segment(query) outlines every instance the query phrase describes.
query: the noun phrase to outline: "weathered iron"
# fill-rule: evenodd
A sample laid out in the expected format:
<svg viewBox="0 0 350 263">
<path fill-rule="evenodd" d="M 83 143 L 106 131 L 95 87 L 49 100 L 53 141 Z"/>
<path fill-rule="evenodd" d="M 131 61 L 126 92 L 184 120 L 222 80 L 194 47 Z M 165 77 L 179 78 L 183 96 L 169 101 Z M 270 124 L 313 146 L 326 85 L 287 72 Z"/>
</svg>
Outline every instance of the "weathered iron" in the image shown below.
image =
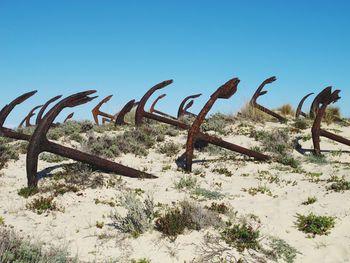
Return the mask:
<svg viewBox="0 0 350 263">
<path fill-rule="evenodd" d="M 261 96 L 265 95 L 268 92 L 266 91 L 262 91 L 265 85 L 274 82 L 277 78 L 274 76 L 263 81 L 254 94 L 251 100 L 250 101 L 250 105 L 272 116 L 276 118 L 281 122 L 285 122 L 288 120 L 275 112 L 257 103 L 257 99 Z"/>
<path fill-rule="evenodd" d="M 45 151 L 60 155 L 78 161 L 90 164 L 98 169 L 108 172 L 112 172 L 126 176 L 141 178 L 156 178 L 156 177 L 147 173 L 115 163 L 105 159 L 95 156 L 51 142 L 47 139 L 46 134 L 58 114 L 66 107 L 73 107 L 88 102 L 96 97 L 88 97 L 88 95 L 93 93 L 96 91 L 89 91 L 75 94 L 57 103 L 45 116 L 36 128 L 32 136 L 15 131 L 4 126 L 6 119 L 15 106 L 23 102 L 36 93 L 38 91 L 31 91 L 20 96 L 7 105 L 4 106 L 0 112 L 0 135 L 6 137 L 19 140 L 29 141 L 27 157 L 27 168 L 28 186 L 32 186 L 36 187 L 38 180 L 36 172 L 38 159 L 38 155 L 42 152 Z"/>
<path fill-rule="evenodd" d="M 196 95 L 191 95 L 184 98 L 179 107 L 177 116 L 179 120 L 182 116 L 188 115 L 193 117 L 197 117 L 198 116 L 192 113 L 187 111 L 193 105 L 194 101 L 193 99 L 197 98 L 203 94 L 194 94 Z M 190 101 L 187 104 L 187 102 L 189 99 Z"/>
<path fill-rule="evenodd" d="M 296 112 L 296 116 L 294 117 L 299 118 L 300 116 L 300 115 L 304 117 L 307 117 L 307 114 L 302 111 L 302 108 L 305 101 L 308 97 L 314 94 L 315 93 L 310 93 L 308 94 L 302 98 L 298 105 Z"/>
<path fill-rule="evenodd" d="M 38 114 L 37 113 L 36 124 L 37 126 L 41 120 L 44 113 L 48 106 L 53 102 L 61 98 L 62 96 L 63 95 L 60 95 L 56 96 L 48 100 L 41 108 Z"/>
<path fill-rule="evenodd" d="M 312 137 L 314 148 L 314 155 L 321 155 L 320 142 L 320 136 L 333 140 L 346 145 L 350 146 L 350 140 L 338 135 L 334 134 L 323 129 L 321 129 L 321 125 L 322 119 L 325 113 L 328 106 L 329 105 L 338 101 L 340 98 L 339 94 L 341 90 L 336 90 L 332 92 L 332 87 L 328 87 L 318 94 L 318 98 L 317 102 L 321 105 L 318 109 L 311 131 L 312 133 Z"/>
<path fill-rule="evenodd" d="M 34 126 L 30 123 L 31 118 L 36 114 L 33 112 L 39 108 L 40 108 L 44 105 L 40 105 L 36 106 L 30 110 L 30 111 L 27 115 L 21 122 L 19 125 L 19 128 L 22 128 L 24 124 L 24 122 L 26 127 L 30 127 Z"/>
<path fill-rule="evenodd" d="M 52 142 L 47 139 L 47 133 L 54 120 L 57 116 L 64 108 L 77 106 L 88 102 L 97 97 L 88 97 L 97 91 L 93 90 L 77 93 L 62 100 L 52 107 L 37 126 L 30 139 L 27 151 L 26 165 L 28 186 L 36 187 L 38 182 L 37 171 L 38 161 L 38 157 L 41 152 L 49 152 L 78 161 L 86 163 L 104 171 L 116 173 L 124 176 L 140 178 L 156 178 L 155 176 L 105 159 L 74 149 L 63 146 Z"/>
<path fill-rule="evenodd" d="M 101 111 L 100 109 L 102 105 L 108 102 L 113 96 L 114 95 L 109 95 L 102 100 L 92 109 L 92 113 L 94 120 L 96 124 L 96 125 L 100 125 L 99 124 L 98 116 L 101 116 L 105 118 L 110 120 L 111 122 L 115 117 L 115 116 Z"/>
<path fill-rule="evenodd" d="M 126 103 L 122 109 L 117 113 L 115 120 L 115 125 L 125 125 L 130 124 L 125 121 L 125 115 L 131 111 L 133 107 L 137 106 L 139 103 L 140 102 L 135 102 L 135 100 L 130 100 L 130 101 Z"/>
<path fill-rule="evenodd" d="M 155 105 L 156 105 L 158 101 L 166 96 L 166 94 L 163 94 L 159 96 L 152 104 L 149 111 L 151 113 L 155 113 L 168 118 L 176 120 L 177 118 L 174 117 L 168 114 L 155 109 Z"/>
<path fill-rule="evenodd" d="M 69 120 L 72 119 L 73 115 L 74 117 L 74 112 L 71 113 L 67 116 L 63 122 L 64 123 L 65 123 Z"/>
<path fill-rule="evenodd" d="M 310 112 L 309 114 L 310 118 L 314 119 L 316 116 L 320 107 L 321 101 L 323 94 L 330 93 L 332 88 L 331 86 L 328 86 L 315 97 L 312 103 L 310 108 Z"/>
<path fill-rule="evenodd" d="M 135 114 L 135 124 L 141 127 L 143 118 L 151 119 L 175 126 L 181 129 L 188 130 L 188 143 L 187 143 L 189 150 L 179 159 L 185 158 L 186 164 L 185 169 L 190 170 L 192 166 L 193 150 L 194 145 L 199 142 L 203 143 L 208 143 L 247 155 L 255 158 L 259 160 L 267 160 L 270 158 L 265 155 L 242 147 L 225 141 L 219 138 L 200 132 L 199 127 L 204 120 L 207 114 L 215 102 L 219 98 L 229 98 L 235 93 L 239 80 L 235 78 L 226 83 L 215 92 L 199 114 L 194 122 L 191 126 L 176 120 L 153 114 L 144 110 L 144 106 L 151 95 L 156 91 L 163 88 L 172 83 L 172 80 L 164 81 L 156 85 L 146 92 L 146 94 L 141 99 Z"/>
<path fill-rule="evenodd" d="M 255 158 L 259 160 L 267 160 L 270 158 L 263 154 L 242 147 L 225 141 L 219 138 L 211 136 L 207 134 L 200 132 L 200 127 L 204 120 L 206 116 L 218 98 L 219 99 L 229 99 L 236 92 L 238 84 L 241 81 L 237 78 L 233 78 L 220 87 L 213 93 L 208 101 L 198 115 L 188 132 L 188 135 L 186 147 L 185 158 L 186 164 L 185 168 L 188 172 L 192 170 L 192 164 L 194 148 L 195 143 L 199 140 L 207 142 L 227 149 L 233 151 Z"/>
<path fill-rule="evenodd" d="M 15 107 L 23 102 L 35 94 L 38 91 L 31 91 L 20 96 L 15 99 L 10 103 L 4 106 L 0 112 L 0 135 L 6 137 L 19 140 L 24 140 L 29 141 L 30 137 L 30 135 L 24 134 L 5 127 L 4 126 L 6 120 L 8 116 Z"/>
</svg>

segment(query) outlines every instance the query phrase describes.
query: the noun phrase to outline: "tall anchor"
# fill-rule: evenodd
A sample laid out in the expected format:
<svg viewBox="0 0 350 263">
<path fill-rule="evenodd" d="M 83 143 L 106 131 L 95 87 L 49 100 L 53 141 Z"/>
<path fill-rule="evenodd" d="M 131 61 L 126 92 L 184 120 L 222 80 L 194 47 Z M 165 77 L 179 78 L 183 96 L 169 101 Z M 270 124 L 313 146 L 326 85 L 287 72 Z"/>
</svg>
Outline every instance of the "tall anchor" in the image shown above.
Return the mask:
<svg viewBox="0 0 350 263">
<path fill-rule="evenodd" d="M 318 94 L 318 101 L 321 105 L 318 110 L 311 130 L 312 132 L 312 137 L 314 148 L 314 155 L 321 155 L 320 142 L 320 136 L 322 136 L 346 145 L 350 146 L 350 140 L 344 138 L 344 137 L 334 134 L 323 129 L 321 129 L 321 125 L 322 119 L 325 113 L 328 106 L 329 105 L 338 101 L 340 98 L 339 94 L 341 90 L 336 90 L 332 92 L 332 87 L 328 87 Z"/>
<path fill-rule="evenodd" d="M 315 93 L 310 93 L 308 94 L 302 98 L 298 105 L 296 112 L 296 116 L 294 117 L 299 118 L 300 115 L 304 117 L 307 117 L 307 114 L 302 111 L 302 108 L 305 101 L 308 97 L 314 94 Z"/>
<path fill-rule="evenodd" d="M 203 94 L 194 94 L 196 95 L 191 95 L 184 98 L 179 107 L 177 116 L 179 120 L 182 116 L 188 115 L 193 117 L 197 117 L 198 116 L 192 113 L 187 111 L 193 105 L 194 101 L 193 99 L 200 97 Z M 189 99 L 190 101 L 187 104 L 187 102 Z"/>
<path fill-rule="evenodd" d="M 287 120 L 287 119 L 276 113 L 262 106 L 256 102 L 259 97 L 264 95 L 268 92 L 266 91 L 262 91 L 265 85 L 274 82 L 276 79 L 276 77 L 274 76 L 263 81 L 254 94 L 250 102 L 251 106 L 252 106 L 272 116 L 276 118 L 281 122 L 286 122 Z"/>
</svg>

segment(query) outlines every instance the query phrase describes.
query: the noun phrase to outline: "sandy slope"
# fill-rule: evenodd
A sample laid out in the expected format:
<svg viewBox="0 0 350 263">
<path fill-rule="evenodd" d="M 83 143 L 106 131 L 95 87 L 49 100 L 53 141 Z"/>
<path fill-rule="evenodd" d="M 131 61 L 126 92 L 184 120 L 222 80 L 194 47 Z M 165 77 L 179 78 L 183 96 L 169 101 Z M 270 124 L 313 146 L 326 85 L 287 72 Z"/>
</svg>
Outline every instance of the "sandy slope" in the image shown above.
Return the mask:
<svg viewBox="0 0 350 263">
<path fill-rule="evenodd" d="M 12 225 L 17 230 L 35 240 L 43 241 L 48 245 L 66 246 L 73 255 L 77 255 L 81 260 L 101 262 L 110 259 L 117 259 L 122 262 L 135 258 L 148 258 L 153 262 L 182 262 L 200 258 L 203 238 L 207 231 L 215 233 L 215 230 L 188 231 L 172 242 L 155 230 L 146 233 L 135 239 L 127 235 L 120 233 L 108 224 L 112 222 L 109 216 L 112 210 L 124 211 L 121 207 L 113 208 L 104 204 L 95 204 L 95 199 L 115 201 L 122 191 L 140 188 L 154 196 L 155 203 L 171 204 L 190 197 L 189 192 L 176 190 L 173 184 L 185 174 L 177 169 L 174 159 L 152 150 L 147 157 L 141 158 L 129 154 L 115 159 L 126 165 L 145 170 L 160 177 L 153 180 L 143 180 L 123 178 L 123 183 L 114 187 L 105 187 L 64 194 L 54 199 L 65 211 L 39 215 L 25 208 L 28 201 L 17 194 L 18 189 L 26 186 L 25 155 L 21 155 L 18 161 L 9 163 L 0 180 L 0 215 L 4 217 L 6 224 Z M 260 163 L 238 157 L 234 160 L 217 160 L 213 162 L 196 163 L 193 168 L 199 170 L 205 177 L 196 176 L 201 187 L 219 191 L 226 196 L 220 201 L 230 205 L 239 215 L 254 214 L 261 219 L 261 232 L 265 235 L 276 236 L 283 239 L 300 252 L 295 262 L 350 262 L 350 191 L 334 192 L 326 190 L 327 182 L 308 182 L 305 172 L 322 172 L 321 178 L 326 179 L 333 175 L 342 176 L 349 180 L 350 157 L 348 152 L 338 156 L 333 153 L 325 153 L 328 163 L 324 164 L 309 163 L 308 158 L 294 151 L 293 155 L 302 162 L 302 173 L 275 163 Z M 328 236 L 318 236 L 314 238 L 308 238 L 294 226 L 296 213 L 306 214 L 310 212 L 337 217 L 336 224 Z M 228 135 L 226 139 L 237 144 L 248 147 L 260 144 L 246 135 Z M 241 190 L 245 188 L 256 187 L 263 184 L 269 187 L 274 197 L 263 194 L 253 196 Z M 345 146 L 323 139 L 321 145 L 323 150 L 346 150 L 350 151 L 350 147 Z M 226 167 L 234 174 L 231 178 L 211 171 L 216 167 Z M 278 185 L 257 177 L 267 171 L 268 176 L 276 176 L 281 180 Z M 171 140 L 184 144 L 186 140 L 186 134 L 182 133 L 175 138 L 167 136 L 166 140 Z M 327 127 L 339 129 L 344 137 L 350 138 L 350 127 Z M 218 159 L 218 156 L 212 156 L 205 153 L 196 153 L 196 159 Z M 317 196 L 317 202 L 307 206 L 300 204 L 311 196 Z M 259 124 L 259 128 L 270 129 L 284 125 L 268 123 L 264 126 Z M 40 161 L 39 170 L 55 165 Z M 312 148 L 312 144 L 310 140 L 302 143 L 303 148 Z M 101 229 L 96 227 L 96 221 L 103 221 L 106 225 Z M 170 170 L 162 171 L 163 167 L 168 164 L 172 165 Z M 203 204 L 210 204 L 213 200 L 205 200 Z M 46 178 L 39 184 L 45 184 Z M 306 135 L 309 130 L 303 131 Z"/>
</svg>

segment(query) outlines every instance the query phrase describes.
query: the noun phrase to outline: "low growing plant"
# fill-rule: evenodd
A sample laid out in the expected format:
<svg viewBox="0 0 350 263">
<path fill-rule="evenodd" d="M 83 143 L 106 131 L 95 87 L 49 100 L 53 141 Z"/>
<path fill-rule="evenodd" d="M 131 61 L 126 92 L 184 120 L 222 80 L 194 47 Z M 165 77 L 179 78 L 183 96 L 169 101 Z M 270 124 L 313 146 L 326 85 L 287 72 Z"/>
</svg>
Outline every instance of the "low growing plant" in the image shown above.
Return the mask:
<svg viewBox="0 0 350 263">
<path fill-rule="evenodd" d="M 296 215 L 297 219 L 296 223 L 295 223 L 298 229 L 299 230 L 307 234 L 311 237 L 315 237 L 317 235 L 327 235 L 329 234 L 331 229 L 335 226 L 335 217 L 327 216 L 318 216 L 312 213 L 308 214 L 310 215 L 304 215 L 298 214 Z"/>
</svg>

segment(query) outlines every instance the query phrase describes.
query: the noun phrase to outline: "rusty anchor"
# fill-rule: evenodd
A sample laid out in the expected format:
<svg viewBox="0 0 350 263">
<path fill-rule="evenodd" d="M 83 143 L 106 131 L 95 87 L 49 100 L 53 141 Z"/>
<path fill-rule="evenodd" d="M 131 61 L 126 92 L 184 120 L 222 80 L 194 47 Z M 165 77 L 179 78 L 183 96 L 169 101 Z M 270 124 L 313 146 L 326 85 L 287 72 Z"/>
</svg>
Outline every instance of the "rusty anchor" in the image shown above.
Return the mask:
<svg viewBox="0 0 350 263">
<path fill-rule="evenodd" d="M 186 169 L 191 171 L 191 167 L 193 155 L 193 147 L 198 142 L 210 143 L 217 146 L 253 157 L 259 160 L 267 160 L 270 158 L 265 155 L 242 147 L 225 141 L 219 138 L 200 132 L 199 129 L 207 114 L 215 102 L 219 98 L 229 98 L 235 93 L 239 80 L 236 78 L 229 81 L 221 87 L 215 92 L 201 111 L 194 122 L 191 126 L 176 120 L 153 114 L 144 110 L 144 107 L 147 101 L 154 92 L 165 87 L 173 82 L 172 80 L 166 80 L 154 86 L 146 92 L 140 101 L 135 116 L 135 122 L 136 126 L 141 126 L 143 118 L 146 118 L 172 125 L 181 129 L 188 130 L 188 142 L 187 144 L 189 148 L 184 155 L 179 158 L 180 159 L 186 158 Z"/>
<path fill-rule="evenodd" d="M 191 95 L 184 98 L 179 107 L 177 116 L 178 118 L 178 119 L 186 115 L 194 117 L 196 117 L 198 116 L 190 112 L 188 112 L 188 109 L 194 104 L 194 100 L 192 100 L 199 97 L 203 94 L 194 94 L 196 95 Z M 189 100 L 190 100 L 188 103 L 186 102 Z"/>
<path fill-rule="evenodd" d="M 65 123 L 69 120 L 73 118 L 74 114 L 74 112 L 71 113 L 67 116 L 63 122 L 64 123 Z"/>
<path fill-rule="evenodd" d="M 308 97 L 314 94 L 315 93 L 310 93 L 306 95 L 301 99 L 301 100 L 298 105 L 296 112 L 296 114 L 295 118 L 299 118 L 301 116 L 305 117 L 306 119 L 307 115 L 307 114 L 302 111 L 302 108 L 305 101 Z"/>
<path fill-rule="evenodd" d="M 92 109 L 92 113 L 94 120 L 96 124 L 96 125 L 100 125 L 99 124 L 98 116 L 101 116 L 105 118 L 105 123 L 107 119 L 108 120 L 112 121 L 115 117 L 115 116 L 101 111 L 100 109 L 102 105 L 108 102 L 113 96 L 114 95 L 109 95 L 102 100 Z"/>
<path fill-rule="evenodd" d="M 126 122 L 125 119 L 126 114 L 130 112 L 133 108 L 139 104 L 139 102 L 136 102 L 133 98 L 133 100 L 128 101 L 117 114 L 115 118 L 115 126 L 120 125 L 127 125 L 130 124 Z"/>
<path fill-rule="evenodd" d="M 166 96 L 166 94 L 163 94 L 158 97 L 157 98 L 152 104 L 150 108 L 149 112 L 152 113 L 158 114 L 165 117 L 176 120 L 177 118 L 174 117 L 168 114 L 155 109 L 155 105 L 156 105 L 158 101 Z"/>
<path fill-rule="evenodd" d="M 188 172 L 192 170 L 192 164 L 194 148 L 195 143 L 199 140 L 219 146 L 229 150 L 237 152 L 248 156 L 253 157 L 259 160 L 267 160 L 270 158 L 265 155 L 255 151 L 251 150 L 245 148 L 225 141 L 219 138 L 211 136 L 207 134 L 200 132 L 200 127 L 204 120 L 206 116 L 218 98 L 219 99 L 229 99 L 236 92 L 238 84 L 241 81 L 237 78 L 235 78 L 230 80 L 216 90 L 212 95 L 198 115 L 190 128 L 188 132 L 188 136 L 186 146 L 186 150 L 185 154 L 180 158 L 184 158 L 186 163 L 185 168 Z"/>
<path fill-rule="evenodd" d="M 73 149 L 52 142 L 47 139 L 46 135 L 55 118 L 64 108 L 77 106 L 86 103 L 95 98 L 96 97 L 87 97 L 96 91 L 88 91 L 75 94 L 64 99 L 59 102 L 47 113 L 37 126 L 32 136 L 31 135 L 23 134 L 3 126 L 8 116 L 15 106 L 23 102 L 36 93 L 38 91 L 31 91 L 20 96 L 4 107 L 0 112 L 0 135 L 13 139 L 29 141 L 27 156 L 27 172 L 28 186 L 36 187 L 38 182 L 37 173 L 38 155 L 42 152 L 46 151 L 78 161 L 89 164 L 103 171 L 116 173 L 124 176 L 140 178 L 157 178 L 154 176 L 149 174 L 111 161 Z"/>
<path fill-rule="evenodd" d="M 314 147 L 314 155 L 321 155 L 320 142 L 320 136 L 322 136 L 346 145 L 350 146 L 350 140 L 322 129 L 321 126 L 322 119 L 325 113 L 328 106 L 329 105 L 338 101 L 340 98 L 339 94 L 341 90 L 336 90 L 332 92 L 332 87 L 328 87 L 318 94 L 318 102 L 321 106 L 319 107 L 311 130 L 312 134 L 312 138 Z"/>
<path fill-rule="evenodd" d="M 25 123 L 26 128 L 27 127 L 31 127 L 33 126 L 30 122 L 31 118 L 36 114 L 34 112 L 38 109 L 42 107 L 43 107 L 43 105 L 40 105 L 36 106 L 30 110 L 30 111 L 27 115 L 21 122 L 19 125 L 19 128 L 22 128 Z"/>
<path fill-rule="evenodd" d="M 274 82 L 276 79 L 276 77 L 274 76 L 263 81 L 254 94 L 251 100 L 250 101 L 250 105 L 272 116 L 276 118 L 281 122 L 285 122 L 288 120 L 275 112 L 257 103 L 256 100 L 261 96 L 265 95 L 268 92 L 266 91 L 262 91 L 265 85 Z"/>
</svg>

